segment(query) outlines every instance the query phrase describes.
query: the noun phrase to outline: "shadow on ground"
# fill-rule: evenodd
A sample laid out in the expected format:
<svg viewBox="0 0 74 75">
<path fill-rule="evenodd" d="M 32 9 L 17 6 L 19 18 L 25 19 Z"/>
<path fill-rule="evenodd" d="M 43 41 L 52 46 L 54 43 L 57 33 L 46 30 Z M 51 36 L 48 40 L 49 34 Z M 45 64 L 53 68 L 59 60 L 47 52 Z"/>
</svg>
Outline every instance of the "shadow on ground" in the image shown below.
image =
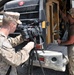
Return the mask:
<svg viewBox="0 0 74 75">
<path fill-rule="evenodd" d="M 44 68 L 45 74 L 46 75 L 68 75 L 68 70 L 64 71 L 66 72 L 61 72 L 49 69 Z M 27 67 L 25 66 L 21 66 L 23 67 L 19 66 L 17 69 L 18 71 L 18 75 L 27 75 Z M 42 71 L 40 67 L 34 67 L 33 71 L 33 75 L 43 75 Z"/>
</svg>

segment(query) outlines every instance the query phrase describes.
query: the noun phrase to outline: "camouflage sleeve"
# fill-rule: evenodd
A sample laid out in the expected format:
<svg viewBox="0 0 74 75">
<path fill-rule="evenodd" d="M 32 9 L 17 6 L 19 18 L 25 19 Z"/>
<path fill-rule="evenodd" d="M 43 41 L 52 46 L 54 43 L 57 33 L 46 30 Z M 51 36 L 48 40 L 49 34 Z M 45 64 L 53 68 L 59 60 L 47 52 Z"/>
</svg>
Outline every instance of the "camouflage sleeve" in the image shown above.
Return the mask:
<svg viewBox="0 0 74 75">
<path fill-rule="evenodd" d="M 0 48 L 0 54 L 1 54 L 3 58 L 3 62 L 4 61 L 8 64 L 15 66 L 17 66 L 25 62 L 29 57 L 29 53 L 34 46 L 34 43 L 32 42 L 30 42 L 19 51 L 17 52 L 15 52 L 15 48 L 13 48 L 10 44 L 10 42 L 9 44 L 7 40 L 7 42 L 5 41 L 2 46 L 2 48 Z"/>
<path fill-rule="evenodd" d="M 23 39 L 21 34 L 19 35 L 14 38 L 10 37 L 9 39 L 8 37 L 8 40 L 14 48 L 14 46 L 16 46 L 25 41 L 25 39 Z"/>
</svg>

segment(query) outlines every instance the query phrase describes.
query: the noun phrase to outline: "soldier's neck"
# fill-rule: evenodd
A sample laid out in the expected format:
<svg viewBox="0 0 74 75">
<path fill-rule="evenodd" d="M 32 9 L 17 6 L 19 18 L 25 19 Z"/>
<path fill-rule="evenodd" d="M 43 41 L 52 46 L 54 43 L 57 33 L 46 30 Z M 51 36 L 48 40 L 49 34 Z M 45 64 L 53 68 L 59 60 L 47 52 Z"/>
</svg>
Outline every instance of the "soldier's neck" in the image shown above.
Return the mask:
<svg viewBox="0 0 74 75">
<path fill-rule="evenodd" d="M 9 29 L 7 28 L 2 27 L 1 29 L 0 27 L 0 32 L 1 32 L 6 36 L 8 37 L 9 33 Z"/>
</svg>

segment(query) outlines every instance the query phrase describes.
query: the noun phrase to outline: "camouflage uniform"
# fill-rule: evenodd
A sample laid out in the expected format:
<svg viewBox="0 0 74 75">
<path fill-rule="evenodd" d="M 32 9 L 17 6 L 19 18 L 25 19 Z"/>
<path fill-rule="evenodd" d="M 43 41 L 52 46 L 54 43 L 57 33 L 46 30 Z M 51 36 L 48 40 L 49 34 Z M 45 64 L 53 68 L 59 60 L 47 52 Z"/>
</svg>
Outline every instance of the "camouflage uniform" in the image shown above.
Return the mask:
<svg viewBox="0 0 74 75">
<path fill-rule="evenodd" d="M 24 62 L 28 59 L 30 50 L 25 49 L 25 47 L 21 48 L 23 49 L 17 52 L 15 52 L 15 48 L 12 47 L 15 46 L 24 41 L 25 40 L 21 39 L 21 35 L 18 36 L 14 38 L 11 38 L 7 39 L 7 37 L 2 33 L 0 33 L 0 75 L 6 75 L 8 69 L 10 65 L 12 65 L 12 69 L 10 75 L 17 75 L 16 69 L 16 65 L 17 66 Z"/>
</svg>

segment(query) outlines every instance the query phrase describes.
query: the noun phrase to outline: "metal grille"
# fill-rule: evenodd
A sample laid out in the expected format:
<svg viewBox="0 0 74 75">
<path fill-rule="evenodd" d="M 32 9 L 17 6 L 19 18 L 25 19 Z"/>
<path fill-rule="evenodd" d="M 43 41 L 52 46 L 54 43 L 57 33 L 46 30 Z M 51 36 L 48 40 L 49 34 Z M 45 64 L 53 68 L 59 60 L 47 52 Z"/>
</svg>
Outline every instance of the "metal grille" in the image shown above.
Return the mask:
<svg viewBox="0 0 74 75">
<path fill-rule="evenodd" d="M 18 1 L 13 2 L 13 0 L 11 4 L 10 2 L 5 5 L 5 9 L 3 10 L 7 11 L 11 11 L 18 12 L 20 13 L 20 19 L 23 23 L 27 23 L 27 21 L 32 20 L 38 19 L 39 17 L 39 4 L 38 0 L 36 1 L 26 1 L 22 0 L 24 1 L 24 5 L 21 6 L 17 4 L 21 1 L 18 2 Z"/>
<path fill-rule="evenodd" d="M 24 4 L 25 5 L 20 6 L 19 3 L 21 1 L 15 1 L 7 2 L 9 3 L 5 4 L 4 9 L 4 11 L 10 11 L 19 12 L 20 14 L 20 20 L 22 21 L 23 25 L 25 25 L 29 24 L 35 20 L 35 19 L 39 19 L 39 0 L 35 0 L 27 1 L 29 0 L 25 1 L 27 0 L 23 0 Z M 14 34 L 19 34 L 20 31 L 17 29 Z"/>
</svg>

